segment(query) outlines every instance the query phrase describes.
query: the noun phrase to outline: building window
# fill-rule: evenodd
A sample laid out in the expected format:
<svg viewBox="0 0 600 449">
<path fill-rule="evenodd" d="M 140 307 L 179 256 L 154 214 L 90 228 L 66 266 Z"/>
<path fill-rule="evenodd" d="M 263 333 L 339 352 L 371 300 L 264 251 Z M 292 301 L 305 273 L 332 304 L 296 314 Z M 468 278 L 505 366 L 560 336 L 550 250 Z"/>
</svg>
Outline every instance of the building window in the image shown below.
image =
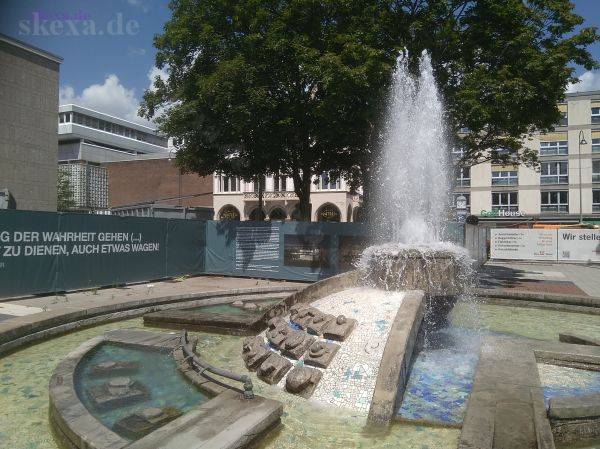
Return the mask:
<svg viewBox="0 0 600 449">
<path fill-rule="evenodd" d="M 452 208 L 456 210 L 456 201 L 458 197 L 463 196 L 466 198 L 467 204 L 467 212 L 470 212 L 470 193 L 452 193 Z"/>
<path fill-rule="evenodd" d="M 65 123 L 65 114 L 63 113 L 59 113 L 59 123 Z"/>
<path fill-rule="evenodd" d="M 459 160 L 463 158 L 465 154 L 465 148 L 461 146 L 457 146 L 459 147 L 453 147 L 451 151 L 451 155 L 454 160 Z"/>
<path fill-rule="evenodd" d="M 541 191 L 541 212 L 553 212 L 568 213 L 568 191 Z"/>
<path fill-rule="evenodd" d="M 466 187 L 470 186 L 470 167 L 456 167 L 456 186 L 459 187 Z"/>
<path fill-rule="evenodd" d="M 287 176 L 283 176 L 277 175 L 273 177 L 273 188 L 275 192 L 285 192 L 287 189 Z"/>
<path fill-rule="evenodd" d="M 261 176 L 257 179 L 260 181 L 260 185 L 261 189 L 264 193 L 265 190 L 266 182 L 266 178 L 265 176 Z M 258 192 L 259 190 L 259 182 L 258 182 L 255 177 L 255 181 L 253 182 L 253 186 L 254 192 Z"/>
<path fill-rule="evenodd" d="M 540 144 L 540 156 L 566 155 L 568 154 L 568 141 L 541 141 Z"/>
<path fill-rule="evenodd" d="M 600 159 L 596 160 L 592 160 L 592 182 L 596 183 L 600 181 Z"/>
<path fill-rule="evenodd" d="M 493 191 L 492 196 L 492 211 L 518 211 L 518 192 L 500 192 L 494 193 Z"/>
<path fill-rule="evenodd" d="M 600 107 L 592 107 L 591 110 L 591 122 L 592 124 L 596 124 L 600 123 Z"/>
<path fill-rule="evenodd" d="M 540 184 L 568 184 L 568 161 L 553 161 L 551 162 L 541 162 L 541 173 Z"/>
<path fill-rule="evenodd" d="M 337 190 L 341 189 L 341 180 L 335 177 L 329 173 L 322 173 L 320 177 L 319 181 L 316 185 L 317 190 Z"/>
<path fill-rule="evenodd" d="M 507 185 L 518 185 L 518 171 L 492 171 L 492 185 L 498 186 Z"/>
<path fill-rule="evenodd" d="M 561 117 L 558 124 L 560 126 L 567 126 L 568 124 L 568 116 L 567 112 L 562 112 L 561 110 L 560 115 Z"/>
<path fill-rule="evenodd" d="M 240 214 L 238 210 L 238 209 L 233 206 L 229 205 L 226 205 L 221 211 L 219 215 L 219 220 L 226 221 L 240 221 Z"/>
<path fill-rule="evenodd" d="M 600 190 L 593 190 L 592 193 L 593 193 L 592 208 L 593 213 L 600 213 Z"/>
<path fill-rule="evenodd" d="M 317 213 L 317 220 L 321 222 L 341 222 L 341 214 L 338 208 L 331 204 L 326 204 L 321 207 Z"/>
<path fill-rule="evenodd" d="M 220 182 L 221 192 L 239 192 L 240 185 L 239 180 L 237 177 L 225 176 L 221 176 L 220 178 Z"/>
<path fill-rule="evenodd" d="M 595 138 L 593 139 L 592 140 L 592 153 L 600 153 L 600 138 Z"/>
</svg>

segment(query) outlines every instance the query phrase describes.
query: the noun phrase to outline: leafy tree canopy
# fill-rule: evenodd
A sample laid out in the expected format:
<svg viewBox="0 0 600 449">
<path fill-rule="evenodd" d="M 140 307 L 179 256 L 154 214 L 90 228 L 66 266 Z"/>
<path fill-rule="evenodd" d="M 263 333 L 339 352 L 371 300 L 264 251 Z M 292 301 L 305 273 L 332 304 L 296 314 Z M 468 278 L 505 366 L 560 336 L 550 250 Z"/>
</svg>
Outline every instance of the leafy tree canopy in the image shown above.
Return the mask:
<svg viewBox="0 0 600 449">
<path fill-rule="evenodd" d="M 355 185 L 364 183 L 372 150 L 376 150 L 378 120 L 385 106 L 385 95 L 398 53 L 405 47 L 414 59 L 425 49 L 430 52 L 447 107 L 447 118 L 455 132 L 464 127 L 470 130 L 461 142 L 466 148 L 465 164 L 508 158 L 496 148 L 510 149 L 519 162 L 534 164 L 536 155 L 522 148 L 520 139 L 529 132 L 550 129 L 560 119 L 556 103 L 562 99 L 567 83 L 573 81 L 572 62 L 590 69 L 597 66 L 585 47 L 599 39 L 594 28 L 574 29 L 583 22 L 568 0 L 224 0 L 171 0 L 172 17 L 155 41 L 158 68 L 168 67 L 168 80 L 155 79 L 154 88 L 145 92 L 140 112 L 145 118 L 155 117 L 160 130 L 180 141 L 177 159 L 182 169 L 206 175 L 217 171 L 250 179 L 256 175 L 279 172 L 293 177 L 302 216 L 308 219 L 311 175 L 327 171 L 348 177 Z"/>
</svg>

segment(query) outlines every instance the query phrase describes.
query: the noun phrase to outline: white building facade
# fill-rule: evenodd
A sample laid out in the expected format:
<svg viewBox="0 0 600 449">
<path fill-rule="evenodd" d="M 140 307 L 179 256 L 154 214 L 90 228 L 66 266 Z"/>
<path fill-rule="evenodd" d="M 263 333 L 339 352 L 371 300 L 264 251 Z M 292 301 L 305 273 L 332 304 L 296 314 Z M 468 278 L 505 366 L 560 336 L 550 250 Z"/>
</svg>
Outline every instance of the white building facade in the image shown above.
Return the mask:
<svg viewBox="0 0 600 449">
<path fill-rule="evenodd" d="M 558 223 L 575 223 L 582 219 L 589 222 L 600 221 L 600 91 L 566 94 L 564 102 L 558 105 L 562 115 L 561 121 L 552 133 L 534 135 L 523 142 L 525 146 L 538 152 L 540 165 L 538 169 L 519 166 L 484 163 L 468 168 L 456 168 L 454 198 L 462 195 L 467 198 L 470 214 L 477 216 L 483 221 L 520 221 L 527 220 Z M 460 149 L 454 153 L 456 159 L 460 158 Z"/>
<path fill-rule="evenodd" d="M 74 209 L 81 210 L 100 210 L 108 208 L 108 180 L 107 169 L 100 164 L 107 162 L 141 159 L 169 158 L 170 152 L 167 138 L 157 134 L 155 129 L 73 104 L 59 106 L 58 121 L 58 155 L 59 171 L 68 176 L 75 204 Z"/>
<path fill-rule="evenodd" d="M 351 194 L 345 180 L 330 178 L 326 173 L 318 177 L 314 177 L 314 181 L 311 187 L 311 221 L 351 222 L 360 220 L 360 214 L 361 198 L 359 194 Z M 213 202 L 215 213 L 215 220 L 259 220 L 258 205 L 258 182 L 247 182 L 235 177 L 219 175 L 213 175 Z M 298 220 L 299 216 L 298 208 L 299 200 L 294 191 L 293 178 L 281 176 L 266 176 L 263 182 L 263 212 L 265 220 Z"/>
</svg>

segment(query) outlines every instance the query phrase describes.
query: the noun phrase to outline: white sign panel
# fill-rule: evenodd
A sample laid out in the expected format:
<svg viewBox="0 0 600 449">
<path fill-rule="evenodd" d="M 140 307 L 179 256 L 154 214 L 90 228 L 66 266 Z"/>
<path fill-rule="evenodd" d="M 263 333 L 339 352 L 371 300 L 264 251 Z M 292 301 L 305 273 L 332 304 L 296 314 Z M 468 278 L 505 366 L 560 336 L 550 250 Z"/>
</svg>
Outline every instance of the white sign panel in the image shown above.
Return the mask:
<svg viewBox="0 0 600 449">
<path fill-rule="evenodd" d="M 498 259 L 529 260 L 556 260 L 557 256 L 557 234 L 556 230 L 529 229 L 493 229 L 491 231 L 491 259 Z"/>
<path fill-rule="evenodd" d="M 566 261 L 570 260 L 577 261 L 600 261 L 600 230 L 595 229 L 589 230 L 576 230 L 560 229 L 558 232 L 558 260 Z"/>
</svg>

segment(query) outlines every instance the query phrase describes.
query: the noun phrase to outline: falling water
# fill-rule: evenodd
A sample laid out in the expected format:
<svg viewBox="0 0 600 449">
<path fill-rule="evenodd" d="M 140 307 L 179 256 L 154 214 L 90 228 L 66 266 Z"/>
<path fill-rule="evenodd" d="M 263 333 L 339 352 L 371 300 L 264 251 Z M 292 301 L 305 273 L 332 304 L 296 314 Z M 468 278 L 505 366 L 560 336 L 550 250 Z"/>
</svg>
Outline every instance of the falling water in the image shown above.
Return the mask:
<svg viewBox="0 0 600 449">
<path fill-rule="evenodd" d="M 448 157 L 449 153 L 443 117 L 444 113 L 442 102 L 436 86 L 429 54 L 425 50 L 420 59 L 420 74 L 417 79 L 409 73 L 407 56 L 402 55 L 398 59 L 393 81 L 385 126 L 383 150 L 379 162 L 379 182 L 374 192 L 377 221 L 388 229 L 376 236 L 377 240 L 408 244 L 429 244 L 442 241 L 444 225 L 448 212 L 450 162 Z"/>
</svg>

